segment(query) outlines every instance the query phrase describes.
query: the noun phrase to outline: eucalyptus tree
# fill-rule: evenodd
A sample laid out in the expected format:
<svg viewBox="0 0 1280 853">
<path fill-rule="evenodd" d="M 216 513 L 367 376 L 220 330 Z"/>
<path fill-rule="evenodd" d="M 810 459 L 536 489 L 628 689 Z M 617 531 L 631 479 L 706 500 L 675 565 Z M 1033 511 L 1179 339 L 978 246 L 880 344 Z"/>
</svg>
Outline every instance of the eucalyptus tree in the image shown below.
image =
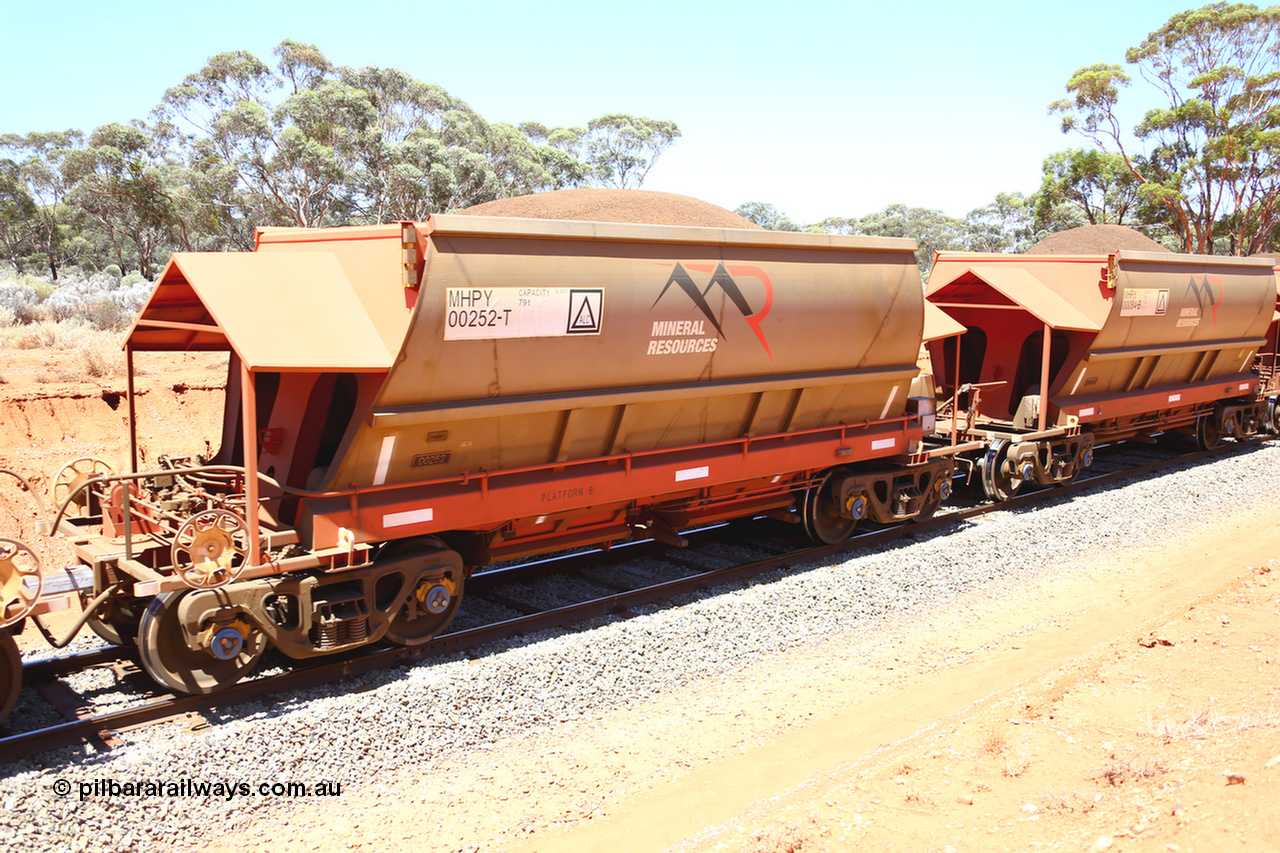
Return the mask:
<svg viewBox="0 0 1280 853">
<path fill-rule="evenodd" d="M 1041 188 L 1036 195 L 1035 220 L 1037 229 L 1054 231 L 1078 225 L 1114 224 L 1121 225 L 1133 223 L 1139 216 L 1142 203 L 1139 193 L 1140 183 L 1122 156 L 1095 149 L 1072 149 L 1052 154 L 1044 160 Z"/>
<path fill-rule="evenodd" d="M 1068 97 L 1051 104 L 1051 110 L 1061 113 L 1063 132 L 1076 132 L 1120 156 L 1139 185 L 1140 198 L 1161 210 L 1186 252 L 1211 253 L 1220 237 L 1233 254 L 1249 254 L 1271 248 L 1280 216 L 1280 5 L 1262 9 L 1252 5 L 1220 2 L 1173 15 L 1168 22 L 1126 53 L 1126 59 L 1167 105 L 1149 110 L 1131 133 L 1147 150 L 1131 152 L 1117 107 L 1121 90 L 1133 81 L 1118 65 L 1101 63 L 1079 69 L 1067 83 Z"/>
<path fill-rule="evenodd" d="M 108 243 L 115 262 L 122 270 L 138 269 L 143 276 L 151 279 L 155 265 L 173 247 L 189 247 L 190 242 L 170 185 L 172 170 L 164 151 L 144 124 L 124 125 L 115 123 L 101 126 L 91 134 L 85 146 L 68 150 L 61 164 L 61 171 L 69 189 L 67 200 L 95 222 Z"/>
<path fill-rule="evenodd" d="M 785 231 L 800 231 L 801 227 L 783 213 L 773 203 L 757 202 L 745 202 L 737 207 L 733 212 L 766 230 Z"/>
<path fill-rule="evenodd" d="M 219 198 L 225 216 L 246 218 L 258 224 L 308 227 L 346 222 L 354 207 L 349 176 L 378 138 L 377 112 L 363 91 L 335 77 L 328 62 L 315 47 L 286 40 L 275 49 L 278 74 L 248 52 L 239 51 L 212 56 L 204 68 L 167 91 L 155 115 L 169 127 L 193 127 L 198 133 L 175 137 L 188 145 L 194 158 L 218 158 L 235 172 L 235 187 L 216 181 L 212 189 L 231 192 L 231 198 Z M 201 136 L 211 144 L 200 145 Z"/>
<path fill-rule="evenodd" d="M 84 215 L 73 205 L 68 204 L 68 185 L 60 167 L 70 152 L 83 144 L 83 134 L 75 129 L 62 132 L 34 132 L 23 135 L 7 134 L 0 136 L 0 154 L 9 154 L 6 181 L 8 187 L 0 201 L 7 211 L 0 216 L 11 221 L 20 216 L 25 224 L 21 227 L 14 224 L 9 232 L 24 256 L 20 261 L 32 266 L 38 262 L 55 281 L 62 267 L 75 263 L 88 255 L 93 243 L 83 234 Z"/>
<path fill-rule="evenodd" d="M 682 134 L 675 122 L 616 113 L 602 116 L 589 122 L 584 142 L 585 158 L 595 182 L 605 186 L 620 188 L 640 188 L 661 154 Z"/>
</svg>

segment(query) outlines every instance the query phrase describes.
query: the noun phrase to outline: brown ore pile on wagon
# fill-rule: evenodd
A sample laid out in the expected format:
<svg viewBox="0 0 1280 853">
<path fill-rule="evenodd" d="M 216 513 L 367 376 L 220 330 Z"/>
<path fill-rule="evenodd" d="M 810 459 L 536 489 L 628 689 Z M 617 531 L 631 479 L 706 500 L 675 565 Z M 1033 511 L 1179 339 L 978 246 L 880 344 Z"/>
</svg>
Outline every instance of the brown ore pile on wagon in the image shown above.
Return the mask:
<svg viewBox="0 0 1280 853">
<path fill-rule="evenodd" d="M 675 225 L 721 228 L 742 228 L 760 230 L 758 225 L 725 209 L 691 197 L 656 191 L 586 188 L 553 191 L 501 199 L 473 206 L 460 211 L 464 215 Z"/>
<path fill-rule="evenodd" d="M 1028 254 L 1075 255 L 1093 255 L 1110 254 L 1120 250 L 1167 252 L 1167 248 L 1133 228 L 1111 224 L 1084 226 L 1051 234 L 1027 252 Z"/>
</svg>

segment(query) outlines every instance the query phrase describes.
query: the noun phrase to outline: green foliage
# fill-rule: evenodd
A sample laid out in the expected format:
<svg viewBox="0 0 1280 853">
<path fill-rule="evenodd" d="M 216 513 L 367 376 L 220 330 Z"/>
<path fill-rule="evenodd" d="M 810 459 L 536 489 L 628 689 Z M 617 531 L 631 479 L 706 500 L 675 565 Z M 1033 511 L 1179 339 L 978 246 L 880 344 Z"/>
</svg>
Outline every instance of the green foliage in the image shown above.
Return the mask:
<svg viewBox="0 0 1280 853">
<path fill-rule="evenodd" d="M 745 202 L 735 209 L 735 213 L 767 230 L 784 231 L 799 231 L 802 229 L 788 217 L 780 212 L 774 204 L 760 202 Z"/>
<path fill-rule="evenodd" d="M 803 230 L 842 234 L 860 234 L 870 236 L 909 238 L 917 241 L 917 263 L 923 275 L 931 267 L 934 254 L 943 249 L 961 248 L 965 226 L 964 222 L 947 216 L 936 210 L 893 204 L 880 211 L 861 217 L 831 217 L 809 226 Z"/>
<path fill-rule="evenodd" d="M 995 200 L 990 204 L 970 212 L 966 217 L 963 241 L 966 249 L 983 252 L 1020 253 L 1027 251 L 1035 244 L 1037 235 L 1034 222 L 1035 200 L 1026 198 L 1022 193 L 1002 193 L 997 194 Z"/>
<path fill-rule="evenodd" d="M 660 156 L 681 134 L 675 122 L 630 116 L 626 114 L 609 114 L 589 121 L 584 143 L 588 165 L 595 179 L 602 184 L 619 188 L 639 188 Z"/>
<path fill-rule="evenodd" d="M 18 277 L 18 282 L 20 286 L 31 290 L 35 294 L 38 301 L 42 302 L 48 298 L 53 292 L 55 288 L 52 283 L 33 275 L 25 274 Z"/>
<path fill-rule="evenodd" d="M 1063 115 L 1063 130 L 1078 132 L 1102 148 L 1111 148 L 1121 157 L 1137 183 L 1137 202 L 1180 237 L 1183 252 L 1213 252 L 1220 235 L 1232 254 L 1252 254 L 1272 247 L 1280 216 L 1280 6 L 1263 9 L 1247 4 L 1219 2 L 1172 16 L 1165 25 L 1126 52 L 1126 59 L 1168 104 L 1147 112 L 1132 134 L 1147 147 L 1145 153 L 1129 153 L 1116 109 L 1121 89 L 1132 81 L 1118 66 L 1101 64 L 1079 69 L 1066 85 L 1071 97 L 1053 103 L 1050 109 Z"/>
<path fill-rule="evenodd" d="M 234 51 L 210 56 L 204 67 L 167 90 L 148 121 L 105 124 L 87 136 L 79 131 L 0 135 L 0 259 L 18 271 L 42 271 L 56 282 L 63 267 L 107 268 L 118 282 L 122 270 L 135 269 L 151 279 L 174 251 L 252 249 L 256 226 L 321 226 L 413 220 L 511 195 L 585 185 L 640 186 L 659 156 L 680 134 L 672 122 L 609 113 L 583 127 L 548 127 L 538 123 L 492 124 L 439 86 L 421 81 L 398 69 L 336 67 L 313 45 L 287 40 L 274 48 L 275 68 L 248 52 Z"/>
<path fill-rule="evenodd" d="M 1073 149 L 1050 155 L 1043 163 L 1043 177 L 1035 210 L 1036 229 L 1054 231 L 1086 224 L 1125 224 L 1137 215 L 1140 205 L 1139 189 L 1141 185 L 1122 156 L 1095 149 Z"/>
</svg>

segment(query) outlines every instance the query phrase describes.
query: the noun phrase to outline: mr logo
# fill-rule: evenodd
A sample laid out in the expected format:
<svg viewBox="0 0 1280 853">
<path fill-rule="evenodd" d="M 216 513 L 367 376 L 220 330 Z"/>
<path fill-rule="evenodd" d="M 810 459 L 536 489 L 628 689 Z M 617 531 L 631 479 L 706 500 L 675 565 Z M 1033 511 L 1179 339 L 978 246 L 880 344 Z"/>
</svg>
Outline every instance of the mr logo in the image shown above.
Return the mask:
<svg viewBox="0 0 1280 853">
<path fill-rule="evenodd" d="M 1213 324 L 1216 329 L 1216 318 L 1217 308 L 1223 298 L 1224 285 L 1221 279 L 1217 276 L 1206 275 L 1199 278 L 1191 276 L 1187 290 L 1192 294 L 1203 309 L 1206 305 L 1211 308 Z"/>
<path fill-rule="evenodd" d="M 759 267 L 744 265 L 731 265 L 727 267 L 722 262 L 713 267 L 709 264 L 684 264 L 676 263 L 666 283 L 651 307 L 656 307 L 673 285 L 678 286 L 724 339 L 728 337 L 717 318 L 707 298 L 713 288 L 719 287 L 753 330 L 771 361 L 773 357 L 760 325 L 771 309 L 773 298 L 773 286 L 768 276 Z M 733 276 L 756 278 L 764 284 L 765 298 L 764 305 L 758 312 L 754 312 Z M 700 288 L 689 272 L 710 274 L 711 278 L 705 288 Z"/>
</svg>

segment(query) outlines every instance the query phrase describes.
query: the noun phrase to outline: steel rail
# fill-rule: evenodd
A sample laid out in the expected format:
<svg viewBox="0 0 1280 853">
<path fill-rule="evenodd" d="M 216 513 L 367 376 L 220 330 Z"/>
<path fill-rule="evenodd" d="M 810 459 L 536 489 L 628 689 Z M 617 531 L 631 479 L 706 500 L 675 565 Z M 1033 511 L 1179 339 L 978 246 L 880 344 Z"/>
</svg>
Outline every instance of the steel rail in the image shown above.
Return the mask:
<svg viewBox="0 0 1280 853">
<path fill-rule="evenodd" d="M 1019 509 L 1160 469 L 1242 451 L 1275 439 L 1268 435 L 1207 450 L 1189 452 L 1017 495 L 1002 503 L 988 503 L 939 513 L 929 520 L 896 525 L 862 533 L 839 544 L 807 546 L 793 551 L 554 608 L 482 626 L 451 632 L 418 647 L 371 648 L 343 658 L 303 664 L 282 674 L 240 682 L 212 694 L 172 696 L 127 709 L 0 738 L 0 761 L 7 761 L 61 747 L 102 740 L 112 734 L 189 713 L 222 710 L 254 700 L 303 689 L 425 658 L 475 648 L 525 633 L 569 625 L 777 569 L 889 541 L 908 534 L 936 530 L 967 519 L 998 511 Z M 602 548 L 551 560 L 540 560 L 479 574 L 475 578 L 515 572 L 528 565 L 547 573 L 546 564 L 577 561 L 603 554 Z M 81 653 L 82 656 L 107 655 L 117 648 Z M 58 660 L 73 662 L 83 659 L 78 655 Z"/>
</svg>

